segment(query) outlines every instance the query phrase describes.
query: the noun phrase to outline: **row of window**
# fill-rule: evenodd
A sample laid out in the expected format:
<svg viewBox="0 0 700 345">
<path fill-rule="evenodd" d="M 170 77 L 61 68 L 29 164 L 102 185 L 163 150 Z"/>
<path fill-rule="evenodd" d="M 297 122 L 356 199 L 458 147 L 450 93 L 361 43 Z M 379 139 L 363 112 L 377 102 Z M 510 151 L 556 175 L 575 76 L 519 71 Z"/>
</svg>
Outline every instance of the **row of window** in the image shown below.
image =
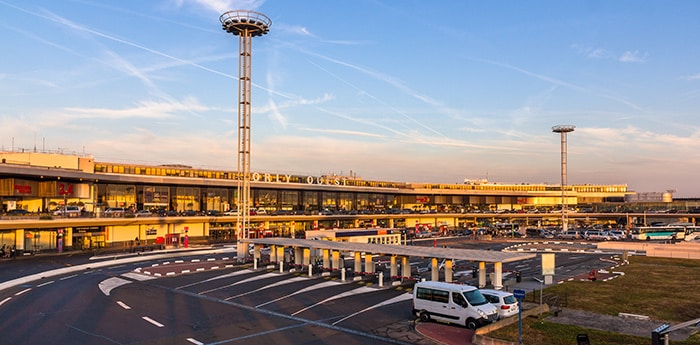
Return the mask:
<svg viewBox="0 0 700 345">
<path fill-rule="evenodd" d="M 351 177 L 343 178 L 344 185 L 363 187 L 415 189 L 459 190 L 472 191 L 511 191 L 530 192 L 553 191 L 561 190 L 559 186 L 540 184 L 495 184 L 491 183 L 481 184 L 411 184 L 395 182 L 377 181 L 368 181 Z M 237 180 L 238 174 L 234 172 L 216 170 L 198 169 L 182 166 L 171 167 L 167 166 L 158 167 L 107 163 L 101 163 L 95 162 L 95 173 L 108 173 L 138 175 L 161 176 Z M 574 185 L 567 188 L 580 193 L 627 193 L 627 185 Z M 307 183 L 309 176 L 284 176 L 292 183 Z"/>
</svg>

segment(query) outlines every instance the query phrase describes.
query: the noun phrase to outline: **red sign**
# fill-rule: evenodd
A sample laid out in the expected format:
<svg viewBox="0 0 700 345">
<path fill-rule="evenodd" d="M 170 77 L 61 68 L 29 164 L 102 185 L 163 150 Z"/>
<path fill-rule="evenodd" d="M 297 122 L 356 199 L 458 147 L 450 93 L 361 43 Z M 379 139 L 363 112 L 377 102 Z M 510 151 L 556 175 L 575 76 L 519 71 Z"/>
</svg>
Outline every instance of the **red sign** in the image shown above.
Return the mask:
<svg viewBox="0 0 700 345">
<path fill-rule="evenodd" d="M 57 193 L 58 195 L 67 196 L 72 196 L 73 194 L 73 184 L 59 183 L 57 185 Z"/>
<path fill-rule="evenodd" d="M 20 194 L 31 194 L 31 186 L 27 185 L 19 185 L 15 184 L 14 187 L 15 193 Z"/>
<path fill-rule="evenodd" d="M 430 199 L 429 197 L 425 196 L 423 197 L 416 197 L 416 202 L 421 203 L 428 203 Z"/>
</svg>

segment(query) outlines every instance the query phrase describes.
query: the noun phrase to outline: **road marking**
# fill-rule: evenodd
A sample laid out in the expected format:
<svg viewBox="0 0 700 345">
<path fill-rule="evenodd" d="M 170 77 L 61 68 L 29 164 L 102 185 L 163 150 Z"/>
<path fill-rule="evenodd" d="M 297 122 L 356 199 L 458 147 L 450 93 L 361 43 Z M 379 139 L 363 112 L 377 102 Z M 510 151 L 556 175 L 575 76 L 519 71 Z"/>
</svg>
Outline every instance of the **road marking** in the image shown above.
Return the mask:
<svg viewBox="0 0 700 345">
<path fill-rule="evenodd" d="M 145 275 L 137 273 L 128 272 L 121 275 L 124 277 L 139 281 L 142 281 L 156 279 L 155 277 Z"/>
<path fill-rule="evenodd" d="M 43 283 L 37 286 L 38 287 L 42 287 L 53 283 L 56 281 L 49 281 L 44 283 Z"/>
<path fill-rule="evenodd" d="M 297 294 L 314 290 L 329 286 L 334 285 L 336 286 L 340 284 L 334 281 L 329 281 L 325 282 L 322 282 L 294 292 L 290 294 L 281 297 L 256 306 L 255 307 L 255 308 L 259 308 L 268 304 L 273 303 L 278 301 L 292 296 Z"/>
<path fill-rule="evenodd" d="M 199 345 L 204 345 L 204 343 L 202 342 L 200 342 L 192 338 L 187 338 L 186 340 L 194 344 Z"/>
<path fill-rule="evenodd" d="M 4 304 L 5 303 L 10 300 L 11 300 L 11 297 L 8 297 L 4 299 L 5 300 L 0 301 L 0 305 Z"/>
<path fill-rule="evenodd" d="M 251 269 L 244 269 L 246 270 L 242 270 L 231 273 L 229 273 L 204 280 L 177 287 L 175 288 L 177 289 L 181 289 L 203 283 L 208 282 L 215 280 L 231 277 L 243 274 L 249 274 L 257 272 Z"/>
<path fill-rule="evenodd" d="M 117 301 L 117 304 L 121 306 L 123 308 L 128 310 L 132 308 L 126 304 L 125 303 L 121 301 Z"/>
<path fill-rule="evenodd" d="M 277 286 L 291 283 L 301 281 L 307 281 L 308 279 L 309 278 L 301 277 L 295 277 L 275 283 L 264 286 L 258 289 L 242 293 L 234 296 L 228 297 L 224 299 L 226 301 L 253 293 L 270 288 L 276 287 Z"/>
<path fill-rule="evenodd" d="M 27 289 L 20 291 L 14 294 L 16 296 L 18 296 L 25 293 L 26 292 L 30 291 L 31 289 L 32 288 L 27 288 Z"/>
<path fill-rule="evenodd" d="M 278 277 L 281 275 L 278 273 L 267 273 L 262 275 L 256 276 L 236 282 L 212 289 L 203 291 L 198 294 L 205 294 L 230 287 L 240 284 L 246 283 L 251 281 L 255 281 L 260 279 L 264 279 L 272 277 Z"/>
<path fill-rule="evenodd" d="M 334 326 L 343 321 L 369 310 L 377 308 L 382 306 L 399 302 L 405 300 L 413 298 L 413 295 L 409 293 L 406 293 L 380 303 L 364 309 L 352 314 L 333 323 Z"/>
<path fill-rule="evenodd" d="M 148 322 L 158 327 L 164 327 L 164 325 L 148 317 L 144 316 L 141 318 Z"/>
<path fill-rule="evenodd" d="M 98 284 L 98 288 L 107 296 L 109 296 L 111 291 L 112 290 L 123 285 L 125 285 L 131 283 L 131 281 L 116 277 L 112 277 L 105 280 L 104 280 Z"/>
<path fill-rule="evenodd" d="M 291 314 L 293 316 L 319 305 L 333 300 L 339 298 L 341 298 L 357 294 L 365 293 L 370 292 L 375 292 L 378 290 L 376 289 L 363 286 L 331 297 L 304 308 Z"/>
<path fill-rule="evenodd" d="M 77 276 L 78 275 L 72 275 L 68 276 L 60 278 L 60 280 L 65 280 L 73 278 Z"/>
</svg>

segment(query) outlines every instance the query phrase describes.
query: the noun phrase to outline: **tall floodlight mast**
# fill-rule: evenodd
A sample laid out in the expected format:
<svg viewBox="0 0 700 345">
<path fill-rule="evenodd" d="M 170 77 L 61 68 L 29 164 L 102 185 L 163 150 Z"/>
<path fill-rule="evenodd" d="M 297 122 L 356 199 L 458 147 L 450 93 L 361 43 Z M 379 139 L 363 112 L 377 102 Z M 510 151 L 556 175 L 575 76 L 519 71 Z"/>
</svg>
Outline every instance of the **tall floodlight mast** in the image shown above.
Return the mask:
<svg viewBox="0 0 700 345">
<path fill-rule="evenodd" d="M 237 215 L 238 233 L 237 254 L 238 260 L 242 260 L 249 254 L 246 245 L 240 240 L 249 238 L 250 224 L 250 189 L 251 175 L 250 171 L 251 141 L 250 133 L 251 127 L 251 72 L 252 38 L 267 34 L 271 25 L 271 20 L 266 16 L 257 12 L 245 10 L 234 10 L 223 13 L 219 18 L 224 31 L 239 37 L 238 99 L 238 133 L 237 192 Z"/>
<path fill-rule="evenodd" d="M 571 125 L 558 125 L 551 128 L 553 132 L 561 134 L 561 182 L 562 204 L 562 232 L 568 231 L 568 210 L 566 194 L 567 178 L 567 133 L 574 131 L 575 126 Z"/>
</svg>

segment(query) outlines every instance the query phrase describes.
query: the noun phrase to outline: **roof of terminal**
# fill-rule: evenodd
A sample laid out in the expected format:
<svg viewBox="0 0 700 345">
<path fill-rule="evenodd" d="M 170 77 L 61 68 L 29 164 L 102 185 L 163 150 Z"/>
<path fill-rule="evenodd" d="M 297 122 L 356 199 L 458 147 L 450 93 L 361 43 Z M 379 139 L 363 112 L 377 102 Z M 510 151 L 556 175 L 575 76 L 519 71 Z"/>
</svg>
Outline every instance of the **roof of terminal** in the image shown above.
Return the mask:
<svg viewBox="0 0 700 345">
<path fill-rule="evenodd" d="M 534 258 L 537 253 L 513 253 L 498 251 L 452 248 L 417 246 L 388 245 L 330 241 L 324 240 L 313 240 L 282 238 L 262 238 L 260 239 L 241 239 L 242 242 L 267 245 L 272 245 L 288 247 L 297 247 L 324 249 L 344 251 L 363 252 L 384 255 L 392 255 L 422 257 L 443 259 L 465 260 L 479 262 L 487 262 L 491 263 L 500 262 L 504 263 Z"/>
</svg>

